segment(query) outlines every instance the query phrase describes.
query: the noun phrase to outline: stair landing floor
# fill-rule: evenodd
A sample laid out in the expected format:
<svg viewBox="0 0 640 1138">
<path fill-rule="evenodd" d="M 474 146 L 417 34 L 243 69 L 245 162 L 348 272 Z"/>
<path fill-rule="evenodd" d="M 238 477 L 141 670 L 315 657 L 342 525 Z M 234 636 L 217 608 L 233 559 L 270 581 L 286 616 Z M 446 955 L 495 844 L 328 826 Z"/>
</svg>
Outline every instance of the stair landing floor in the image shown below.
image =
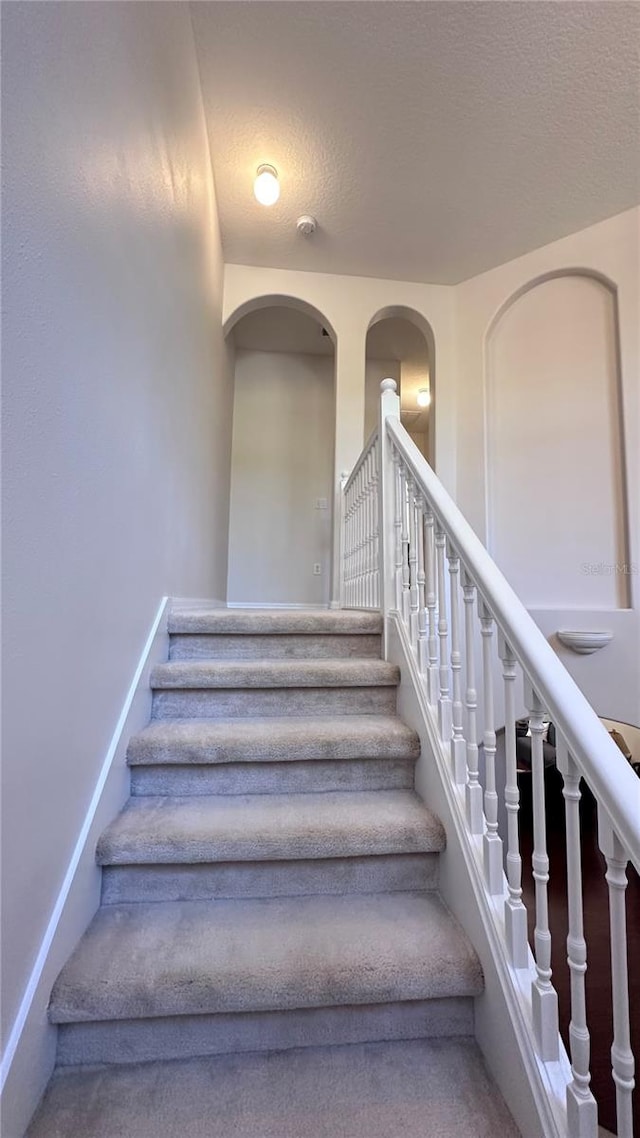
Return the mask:
<svg viewBox="0 0 640 1138">
<path fill-rule="evenodd" d="M 436 1039 L 427 1041 L 361 1044 L 344 1047 L 316 1048 L 113 1067 L 58 1068 L 25 1138 L 157 1138 L 324 1138 L 516 1138 L 519 1134 L 499 1092 L 487 1072 L 476 1044 L 469 1040 Z"/>
</svg>

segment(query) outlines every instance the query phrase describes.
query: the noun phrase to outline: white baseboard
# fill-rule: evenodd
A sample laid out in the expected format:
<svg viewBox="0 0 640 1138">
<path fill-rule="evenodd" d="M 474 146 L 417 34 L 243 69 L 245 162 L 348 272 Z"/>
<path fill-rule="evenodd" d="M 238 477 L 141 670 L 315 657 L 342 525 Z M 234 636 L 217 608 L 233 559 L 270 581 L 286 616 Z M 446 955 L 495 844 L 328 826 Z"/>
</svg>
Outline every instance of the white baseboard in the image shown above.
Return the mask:
<svg viewBox="0 0 640 1138">
<path fill-rule="evenodd" d="M 47 1021 L 47 1007 L 52 986 L 58 973 L 86 928 L 99 904 L 101 873 L 95 863 L 95 845 L 100 832 L 121 808 L 129 793 L 129 779 L 126 764 L 126 750 L 129 737 L 148 723 L 151 705 L 149 674 L 152 666 L 168 656 L 167 614 L 168 598 L 163 597 L 139 659 L 100 771 L 92 796 L 0 1063 L 0 1089 L 2 1093 L 2 1138 L 21 1138 L 50 1074 L 55 1057 L 56 1031 Z"/>
<path fill-rule="evenodd" d="M 227 602 L 216 598 L 171 597 L 168 604 L 168 613 L 183 612 L 187 612 L 193 610 L 227 608 Z"/>
<path fill-rule="evenodd" d="M 298 603 L 262 602 L 228 602 L 226 607 L 230 609 L 248 609 L 307 610 L 328 610 L 329 604 Z"/>
</svg>

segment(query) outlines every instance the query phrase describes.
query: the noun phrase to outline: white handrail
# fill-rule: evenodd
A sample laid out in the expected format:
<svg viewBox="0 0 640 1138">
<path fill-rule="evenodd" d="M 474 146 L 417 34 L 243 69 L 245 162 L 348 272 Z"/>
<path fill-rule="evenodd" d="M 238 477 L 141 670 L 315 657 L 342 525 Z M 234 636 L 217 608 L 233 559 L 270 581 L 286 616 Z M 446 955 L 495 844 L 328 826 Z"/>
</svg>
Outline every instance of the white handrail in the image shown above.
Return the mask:
<svg viewBox="0 0 640 1138">
<path fill-rule="evenodd" d="M 346 607 L 382 608 L 386 655 L 391 618 L 397 626 L 426 717 L 431 721 L 442 776 L 459 792 L 452 797 L 466 858 L 476 862 L 487 920 L 493 921 L 511 967 L 529 982 L 527 1030 L 539 1064 L 555 1064 L 563 1052 L 558 1031 L 558 999 L 552 972 L 552 936 L 548 892 L 550 868 L 545 797 L 544 719 L 548 714 L 556 730 L 556 765 L 562 777 L 565 806 L 568 907 L 567 961 L 571 979 L 570 1072 L 565 1081 L 565 1110 L 557 1132 L 568 1138 L 597 1138 L 597 1104 L 590 1088 L 590 1045 L 584 980 L 588 951 L 583 929 L 580 814 L 580 782 L 583 778 L 597 802 L 598 843 L 607 863 L 606 882 L 609 890 L 613 1031 L 611 1054 L 618 1138 L 633 1137 L 634 1056 L 631 1049 L 625 908 L 626 870 L 630 860 L 640 872 L 640 781 L 592 708 L 400 422 L 400 405 L 392 379 L 381 383 L 380 420 L 343 491 L 342 598 Z M 519 671 L 524 685 L 523 702 L 529 717 L 535 932 L 529 952 L 519 839 L 519 801 L 515 685 Z M 495 680 L 499 657 L 504 691 L 504 771 L 497 780 Z M 479 775 L 478 717 L 482 717 L 484 776 Z M 501 834 L 499 814 L 501 802 L 508 818 Z M 504 919 L 495 921 L 500 906 Z"/>
<path fill-rule="evenodd" d="M 446 532 L 523 670 L 564 736 L 583 777 L 611 820 L 632 862 L 640 873 L 640 781 L 624 758 L 587 700 L 561 662 L 516 594 L 397 418 L 390 417 L 386 419 L 386 430 L 428 499 L 432 510 Z"/>
</svg>

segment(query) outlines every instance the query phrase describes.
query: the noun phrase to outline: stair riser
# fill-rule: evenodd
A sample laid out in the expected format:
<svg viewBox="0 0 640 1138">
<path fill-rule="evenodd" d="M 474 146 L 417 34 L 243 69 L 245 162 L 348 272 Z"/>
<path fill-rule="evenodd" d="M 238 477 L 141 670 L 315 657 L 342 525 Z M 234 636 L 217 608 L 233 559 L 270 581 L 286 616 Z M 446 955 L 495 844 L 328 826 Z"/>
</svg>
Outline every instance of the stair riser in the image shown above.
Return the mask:
<svg viewBox="0 0 640 1138">
<path fill-rule="evenodd" d="M 301 860 L 297 861 L 243 862 L 212 864 L 103 866 L 102 883 L 102 904 L 163 901 L 265 898 L 316 894 L 335 895 L 428 890 L 437 888 L 438 853 Z"/>
<path fill-rule="evenodd" d="M 331 715 L 394 714 L 396 709 L 396 687 L 372 687 L 320 688 L 217 689 L 154 690 L 151 718 L 216 718 L 223 717 Z"/>
<path fill-rule="evenodd" d="M 131 792 L 133 796 L 237 795 L 247 793 L 258 794 L 307 793 L 337 791 L 366 791 L 413 788 L 415 775 L 415 759 L 354 759 L 353 760 L 239 763 L 199 765 L 188 764 L 178 765 L 139 766 L 131 768 Z"/>
<path fill-rule="evenodd" d="M 121 1064 L 251 1051 L 283 1050 L 300 1047 L 323 1046 L 390 1040 L 469 1036 L 473 1034 L 473 1001 L 469 998 L 459 997 L 401 1003 L 304 1009 L 293 1011 L 174 1017 L 142 1020 L 106 1021 L 61 1025 L 58 1030 L 58 1064 L 66 1066 L 80 1064 Z"/>
<path fill-rule="evenodd" d="M 315 612 L 288 610 L 210 610 L 183 610 L 170 613 L 168 624 L 169 634 L 250 635 L 300 635 L 311 636 L 381 634 L 382 622 L 380 614 L 362 610 L 322 611 Z"/>
<path fill-rule="evenodd" d="M 381 658 L 381 637 L 377 635 L 241 635 L 175 634 L 170 637 L 169 660 L 224 659 L 237 659 L 241 660 L 266 659 Z"/>
</svg>

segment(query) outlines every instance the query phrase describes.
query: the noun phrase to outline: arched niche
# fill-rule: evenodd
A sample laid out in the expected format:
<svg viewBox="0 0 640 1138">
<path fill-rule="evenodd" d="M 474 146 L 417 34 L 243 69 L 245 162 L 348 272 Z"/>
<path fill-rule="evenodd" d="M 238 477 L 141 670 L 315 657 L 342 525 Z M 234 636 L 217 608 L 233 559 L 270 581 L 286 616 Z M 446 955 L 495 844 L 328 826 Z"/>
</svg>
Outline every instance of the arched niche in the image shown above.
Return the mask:
<svg viewBox="0 0 640 1138">
<path fill-rule="evenodd" d="M 368 323 L 366 339 L 365 416 L 365 436 L 377 421 L 380 379 L 384 378 L 381 368 L 397 381 L 401 402 L 401 420 L 431 465 L 435 467 L 436 371 L 435 338 L 431 325 L 422 314 L 407 306 L 393 305 L 379 309 Z M 398 346 L 387 359 L 381 351 L 376 361 L 370 347 L 372 330 L 388 321 L 405 323 L 414 331 L 414 346 L 407 345 L 403 355 L 402 336 L 398 336 Z M 427 409 L 420 409 L 416 402 L 417 390 L 426 386 L 430 390 L 431 402 Z M 391 344 L 394 338 L 392 334 L 388 339 Z M 416 341 L 415 330 L 419 335 Z"/>
<path fill-rule="evenodd" d="M 336 333 L 331 324 L 320 310 L 308 302 L 296 297 L 285 294 L 269 294 L 253 298 L 245 302 L 236 308 L 226 320 L 223 329 L 226 338 L 242 318 L 252 312 L 271 307 L 281 307 L 290 308 L 301 312 L 313 318 L 328 332 L 335 349 L 337 341 Z"/>
<path fill-rule="evenodd" d="M 487 533 L 489 549 L 524 602 L 532 608 L 626 608 L 629 601 L 627 519 L 617 296 L 615 284 L 598 273 L 568 268 L 528 281 L 503 304 L 490 324 L 485 341 Z"/>
<path fill-rule="evenodd" d="M 335 408 L 335 335 L 322 314 L 311 305 L 286 296 L 272 295 L 254 299 L 236 310 L 224 325 L 234 363 L 234 390 L 229 533 L 228 602 L 239 605 L 282 604 L 327 605 L 330 600 L 332 569 Z"/>
</svg>

